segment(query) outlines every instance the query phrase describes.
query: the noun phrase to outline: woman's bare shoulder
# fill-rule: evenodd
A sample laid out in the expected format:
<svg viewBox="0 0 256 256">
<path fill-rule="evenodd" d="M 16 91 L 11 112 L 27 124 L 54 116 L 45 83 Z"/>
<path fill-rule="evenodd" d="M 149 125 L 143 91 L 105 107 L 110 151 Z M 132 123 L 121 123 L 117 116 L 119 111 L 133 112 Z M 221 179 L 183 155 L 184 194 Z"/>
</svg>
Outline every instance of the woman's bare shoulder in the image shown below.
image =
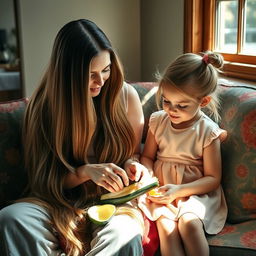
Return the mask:
<svg viewBox="0 0 256 256">
<path fill-rule="evenodd" d="M 124 82 L 123 88 L 127 93 L 128 97 L 133 97 L 131 98 L 136 97 L 137 99 L 138 95 L 138 94 L 135 88 L 130 84 L 126 82 Z"/>
</svg>

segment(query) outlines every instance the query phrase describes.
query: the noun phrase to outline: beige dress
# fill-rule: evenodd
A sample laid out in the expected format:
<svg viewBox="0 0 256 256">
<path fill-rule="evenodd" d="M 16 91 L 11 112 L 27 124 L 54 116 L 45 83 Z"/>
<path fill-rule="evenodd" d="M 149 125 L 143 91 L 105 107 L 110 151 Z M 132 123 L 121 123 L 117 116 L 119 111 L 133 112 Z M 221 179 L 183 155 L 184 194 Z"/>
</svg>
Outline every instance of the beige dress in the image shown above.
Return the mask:
<svg viewBox="0 0 256 256">
<path fill-rule="evenodd" d="M 202 160 L 203 148 L 207 147 L 212 141 L 219 137 L 222 142 L 226 137 L 226 131 L 219 128 L 219 126 L 203 113 L 198 121 L 190 127 L 183 129 L 176 129 L 172 127 L 169 117 L 164 111 L 158 111 L 151 115 L 149 123 L 149 129 L 155 137 L 158 146 L 157 159 L 154 164 L 154 174 L 158 177 L 160 185 L 169 184 L 182 184 L 191 182 L 203 177 L 203 162 Z M 162 205 L 154 203 L 146 199 L 146 194 L 139 199 L 139 206 L 150 220 L 157 220 L 160 216 L 164 216 L 175 221 L 181 216 L 186 213 L 192 213 L 202 220 L 205 230 L 209 234 L 215 234 L 221 231 L 225 222 L 227 214 L 227 208 L 223 192 L 221 187 L 209 193 L 201 195 L 193 195 L 178 201 L 176 207 L 172 204 L 166 205 Z"/>
</svg>

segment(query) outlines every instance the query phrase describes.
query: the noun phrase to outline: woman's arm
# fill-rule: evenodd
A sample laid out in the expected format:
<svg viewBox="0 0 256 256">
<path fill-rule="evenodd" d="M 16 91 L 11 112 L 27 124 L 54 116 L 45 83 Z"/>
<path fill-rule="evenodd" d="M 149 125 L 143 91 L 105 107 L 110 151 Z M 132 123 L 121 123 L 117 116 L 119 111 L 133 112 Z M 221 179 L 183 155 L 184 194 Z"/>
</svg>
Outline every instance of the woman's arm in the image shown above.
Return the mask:
<svg viewBox="0 0 256 256">
<path fill-rule="evenodd" d="M 128 104 L 128 109 L 127 116 L 128 114 L 128 119 L 134 131 L 136 144 L 135 145 L 135 151 L 133 157 L 129 159 L 125 162 L 124 167 L 131 181 L 138 181 L 149 176 L 148 174 L 148 170 L 142 165 L 140 163 L 141 143 L 144 125 L 144 117 L 141 103 L 137 92 L 131 85 L 127 84 L 124 85 L 127 86 L 128 95 L 127 96 Z"/>
<path fill-rule="evenodd" d="M 75 173 L 70 172 L 66 175 L 64 183 L 64 187 L 68 189 L 68 188 L 72 188 L 77 186 L 89 180 L 91 180 L 98 185 L 103 187 L 109 191 L 113 192 L 121 190 L 125 186 L 129 186 L 129 181 L 128 177 L 126 173 L 123 169 L 112 163 L 105 163 L 103 164 L 86 164 L 81 166 L 76 169 Z"/>
<path fill-rule="evenodd" d="M 103 164 L 88 164 L 81 166 L 77 169 L 75 173 L 70 172 L 66 175 L 64 185 L 65 188 L 72 188 L 81 184 L 89 180 L 91 180 L 98 185 L 99 185 L 112 192 L 117 191 L 123 188 L 123 185 L 129 185 L 129 181 L 128 177 L 126 173 L 123 169 L 112 163 L 105 163 Z M 142 108 L 139 97 L 135 89 L 129 84 L 125 84 L 127 87 L 127 99 L 128 111 L 127 113 L 129 121 L 134 130 L 136 143 L 135 156 L 139 161 L 140 151 L 140 146 L 144 124 L 144 118 Z M 128 164 L 130 164 L 135 161 L 131 160 Z"/>
</svg>

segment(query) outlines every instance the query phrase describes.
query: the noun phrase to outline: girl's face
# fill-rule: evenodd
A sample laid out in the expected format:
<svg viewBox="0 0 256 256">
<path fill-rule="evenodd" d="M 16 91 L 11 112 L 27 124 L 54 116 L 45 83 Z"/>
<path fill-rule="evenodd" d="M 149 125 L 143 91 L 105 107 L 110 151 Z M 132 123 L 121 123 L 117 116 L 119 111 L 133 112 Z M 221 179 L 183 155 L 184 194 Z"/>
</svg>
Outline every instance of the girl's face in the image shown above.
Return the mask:
<svg viewBox="0 0 256 256">
<path fill-rule="evenodd" d="M 111 67 L 110 53 L 109 52 L 104 50 L 105 51 L 100 52 L 97 56 L 93 57 L 90 64 L 89 82 L 89 86 L 90 92 L 92 97 L 98 96 L 100 93 L 102 86 L 104 86 L 106 80 L 110 77 Z"/>
<path fill-rule="evenodd" d="M 196 120 L 200 117 L 199 113 L 200 107 L 201 102 L 195 99 L 195 100 L 192 99 L 184 93 L 180 91 L 176 88 L 173 86 L 168 84 L 164 84 L 162 88 L 162 98 L 163 108 L 165 112 L 169 115 L 171 121 L 174 128 L 186 128 Z"/>
</svg>

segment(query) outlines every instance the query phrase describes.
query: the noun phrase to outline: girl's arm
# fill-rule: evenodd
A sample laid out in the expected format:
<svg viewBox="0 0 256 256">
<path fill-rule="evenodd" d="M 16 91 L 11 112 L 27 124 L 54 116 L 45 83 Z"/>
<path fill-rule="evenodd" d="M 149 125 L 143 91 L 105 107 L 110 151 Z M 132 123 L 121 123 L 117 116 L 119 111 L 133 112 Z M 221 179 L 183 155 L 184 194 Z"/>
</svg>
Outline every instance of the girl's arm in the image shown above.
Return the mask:
<svg viewBox="0 0 256 256">
<path fill-rule="evenodd" d="M 221 180 L 221 157 L 220 140 L 216 139 L 208 146 L 204 149 L 203 154 L 203 158 L 204 176 L 192 182 L 184 184 L 179 185 L 169 184 L 163 186 L 159 189 L 164 195 L 157 198 L 150 197 L 150 200 L 156 202 L 165 204 L 166 203 L 170 203 L 176 199 L 176 198 L 185 197 L 193 195 L 205 194 L 214 190 L 217 189 L 220 184 Z"/>
<path fill-rule="evenodd" d="M 157 147 L 158 147 L 154 136 L 150 130 L 149 128 L 147 135 L 146 141 L 144 147 L 143 152 L 140 159 L 141 163 L 149 170 L 151 176 L 155 175 L 154 174 L 153 171 L 153 167 L 156 156 L 157 151 Z"/>
</svg>

